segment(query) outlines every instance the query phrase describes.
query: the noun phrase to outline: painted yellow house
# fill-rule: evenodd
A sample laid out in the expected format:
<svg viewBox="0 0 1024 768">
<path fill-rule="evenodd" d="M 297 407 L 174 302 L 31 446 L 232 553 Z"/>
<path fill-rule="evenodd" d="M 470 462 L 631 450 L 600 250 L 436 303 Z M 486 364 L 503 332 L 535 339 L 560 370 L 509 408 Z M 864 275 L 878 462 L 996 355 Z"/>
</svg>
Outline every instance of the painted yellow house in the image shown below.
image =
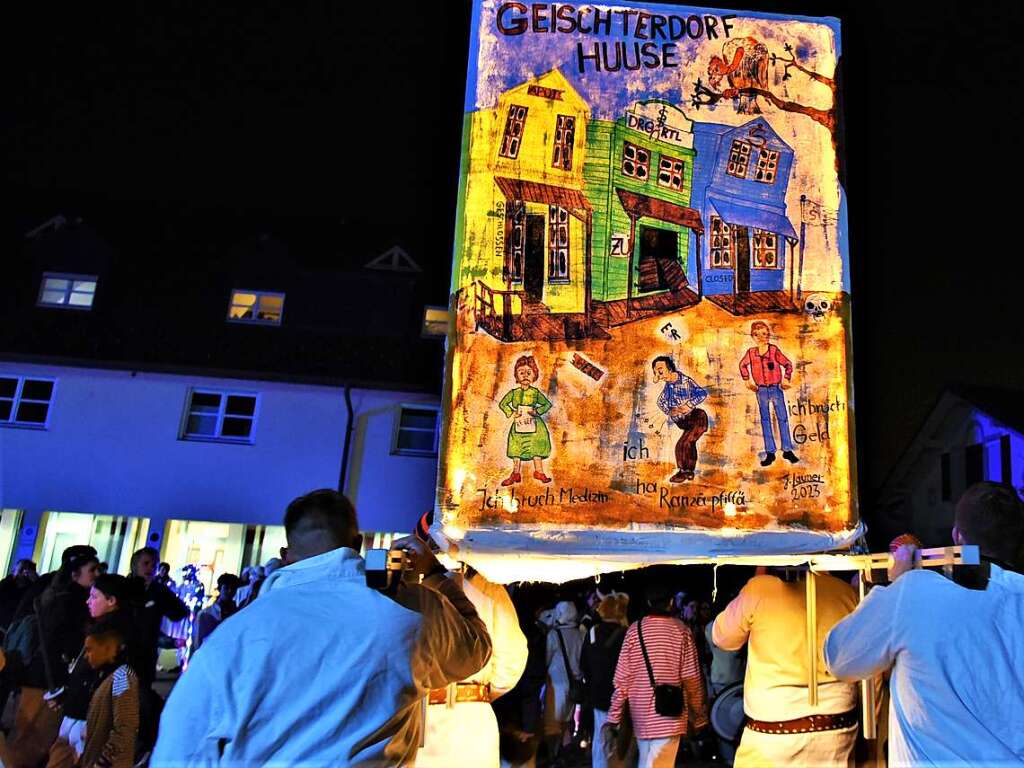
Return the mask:
<svg viewBox="0 0 1024 768">
<path fill-rule="evenodd" d="M 463 202 L 455 284 L 473 304 L 477 325 L 503 341 L 538 339 L 579 338 L 589 336 L 591 211 L 584 189 L 583 171 L 589 107 L 557 68 L 502 93 L 495 107 L 467 115 L 463 163 Z"/>
</svg>

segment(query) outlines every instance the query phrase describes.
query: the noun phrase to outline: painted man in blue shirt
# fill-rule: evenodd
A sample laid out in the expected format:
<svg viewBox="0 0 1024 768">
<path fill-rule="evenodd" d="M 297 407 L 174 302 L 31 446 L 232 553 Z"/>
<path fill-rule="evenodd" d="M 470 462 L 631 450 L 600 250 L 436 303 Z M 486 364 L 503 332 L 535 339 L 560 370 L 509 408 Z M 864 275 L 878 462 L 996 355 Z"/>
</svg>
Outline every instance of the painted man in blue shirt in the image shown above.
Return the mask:
<svg viewBox="0 0 1024 768">
<path fill-rule="evenodd" d="M 664 389 L 657 402 L 660 409 L 683 431 L 675 447 L 677 471 L 670 479 L 673 484 L 693 479 L 698 455 L 696 442 L 708 430 L 708 418 L 706 412 L 697 406 L 707 398 L 707 391 L 689 377 L 678 371 L 672 358 L 668 356 L 658 356 L 652 362 L 655 381 L 664 383 Z"/>
</svg>

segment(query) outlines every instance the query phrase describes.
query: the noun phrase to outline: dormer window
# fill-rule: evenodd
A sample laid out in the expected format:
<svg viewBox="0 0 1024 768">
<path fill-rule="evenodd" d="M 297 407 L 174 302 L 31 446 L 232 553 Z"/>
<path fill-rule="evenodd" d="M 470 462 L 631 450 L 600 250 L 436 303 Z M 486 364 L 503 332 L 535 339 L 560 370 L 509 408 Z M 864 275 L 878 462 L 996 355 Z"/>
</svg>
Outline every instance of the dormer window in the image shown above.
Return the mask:
<svg viewBox="0 0 1024 768">
<path fill-rule="evenodd" d="M 98 277 L 91 275 L 83 275 L 56 273 L 43 273 L 38 300 L 38 306 L 84 310 L 89 311 L 92 307 L 96 290 Z"/>
<path fill-rule="evenodd" d="M 231 297 L 227 319 L 231 322 L 271 325 L 281 325 L 283 316 L 284 293 L 243 290 L 233 290 Z"/>
</svg>

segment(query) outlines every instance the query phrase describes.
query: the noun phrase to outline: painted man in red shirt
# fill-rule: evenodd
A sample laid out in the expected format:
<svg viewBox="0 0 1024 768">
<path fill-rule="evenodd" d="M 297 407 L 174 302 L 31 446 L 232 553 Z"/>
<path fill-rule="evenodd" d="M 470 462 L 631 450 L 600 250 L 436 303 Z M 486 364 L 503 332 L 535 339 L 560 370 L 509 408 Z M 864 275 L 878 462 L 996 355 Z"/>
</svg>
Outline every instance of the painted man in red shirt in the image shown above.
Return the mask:
<svg viewBox="0 0 1024 768">
<path fill-rule="evenodd" d="M 792 363 L 776 345 L 769 343 L 770 331 L 768 324 L 763 321 L 755 321 L 751 326 L 751 334 L 757 345 L 748 349 L 739 363 L 740 375 L 757 397 L 765 449 L 765 458 L 760 463 L 762 467 L 774 463 L 776 448 L 769 407 L 774 408 L 783 450 L 783 457 L 793 464 L 800 460 L 794 453 L 789 429 L 787 408 L 783 390 L 790 388 L 793 369 Z"/>
</svg>

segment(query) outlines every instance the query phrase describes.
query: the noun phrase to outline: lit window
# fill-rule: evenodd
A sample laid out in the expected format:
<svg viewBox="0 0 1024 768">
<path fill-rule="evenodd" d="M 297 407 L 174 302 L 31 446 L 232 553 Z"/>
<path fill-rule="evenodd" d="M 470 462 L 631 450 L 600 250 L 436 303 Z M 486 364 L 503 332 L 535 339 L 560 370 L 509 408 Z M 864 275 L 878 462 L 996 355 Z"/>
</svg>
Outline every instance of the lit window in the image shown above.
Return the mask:
<svg viewBox="0 0 1024 768">
<path fill-rule="evenodd" d="M 499 154 L 502 157 L 513 159 L 517 158 L 520 149 L 528 108 L 524 106 L 514 105 L 510 106 Z"/>
<path fill-rule="evenodd" d="M 206 390 L 192 390 L 189 395 L 182 437 L 188 439 L 251 443 L 253 438 L 257 407 L 257 396 L 253 394 L 219 392 Z"/>
<path fill-rule="evenodd" d="M 449 322 L 449 315 L 447 307 L 433 306 L 426 306 L 424 310 L 424 314 L 422 330 L 422 336 L 427 337 L 447 337 Z"/>
<path fill-rule="evenodd" d="M 767 149 L 761 149 L 759 153 L 757 164 L 754 177 L 756 181 L 769 184 L 774 183 L 777 171 L 779 156 L 779 152 Z"/>
<path fill-rule="evenodd" d="M 44 273 L 40 288 L 38 303 L 41 306 L 86 310 L 90 310 L 93 304 L 97 283 L 97 276 Z"/>
<path fill-rule="evenodd" d="M 280 325 L 282 321 L 285 294 L 268 292 L 236 290 L 232 293 L 228 316 L 229 321 L 259 324 Z"/>
<path fill-rule="evenodd" d="M 565 282 L 569 280 L 569 214 L 566 208 L 555 206 L 549 206 L 549 238 L 548 242 L 549 264 L 548 277 L 550 282 Z"/>
<path fill-rule="evenodd" d="M 774 269 L 779 267 L 778 252 L 778 239 L 775 233 L 755 228 L 753 232 L 753 268 Z"/>
<path fill-rule="evenodd" d="M 733 264 L 733 235 L 731 226 L 716 216 L 711 216 L 710 255 L 710 268 L 731 268 Z"/>
<path fill-rule="evenodd" d="M 727 173 L 738 178 L 746 178 L 748 169 L 751 149 L 751 145 L 747 142 L 735 140 L 732 143 L 728 160 Z"/>
<path fill-rule="evenodd" d="M 664 187 L 675 190 L 682 190 L 684 177 L 684 162 L 679 159 L 665 155 L 661 155 L 659 159 L 658 185 Z"/>
<path fill-rule="evenodd" d="M 575 117 L 557 114 L 552 161 L 552 167 L 567 170 L 572 170 L 572 159 L 575 130 Z"/>
<path fill-rule="evenodd" d="M 398 412 L 395 426 L 392 453 L 406 455 L 434 456 L 438 451 L 438 439 L 439 411 L 435 408 L 419 405 L 402 405 Z"/>
<path fill-rule="evenodd" d="M 55 380 L 20 377 L 0 377 L 0 425 L 31 427 L 42 428 L 46 426 L 54 389 Z"/>
<path fill-rule="evenodd" d="M 645 181 L 649 178 L 650 151 L 629 142 L 624 142 L 621 167 L 622 173 L 626 176 L 635 178 Z"/>
</svg>

